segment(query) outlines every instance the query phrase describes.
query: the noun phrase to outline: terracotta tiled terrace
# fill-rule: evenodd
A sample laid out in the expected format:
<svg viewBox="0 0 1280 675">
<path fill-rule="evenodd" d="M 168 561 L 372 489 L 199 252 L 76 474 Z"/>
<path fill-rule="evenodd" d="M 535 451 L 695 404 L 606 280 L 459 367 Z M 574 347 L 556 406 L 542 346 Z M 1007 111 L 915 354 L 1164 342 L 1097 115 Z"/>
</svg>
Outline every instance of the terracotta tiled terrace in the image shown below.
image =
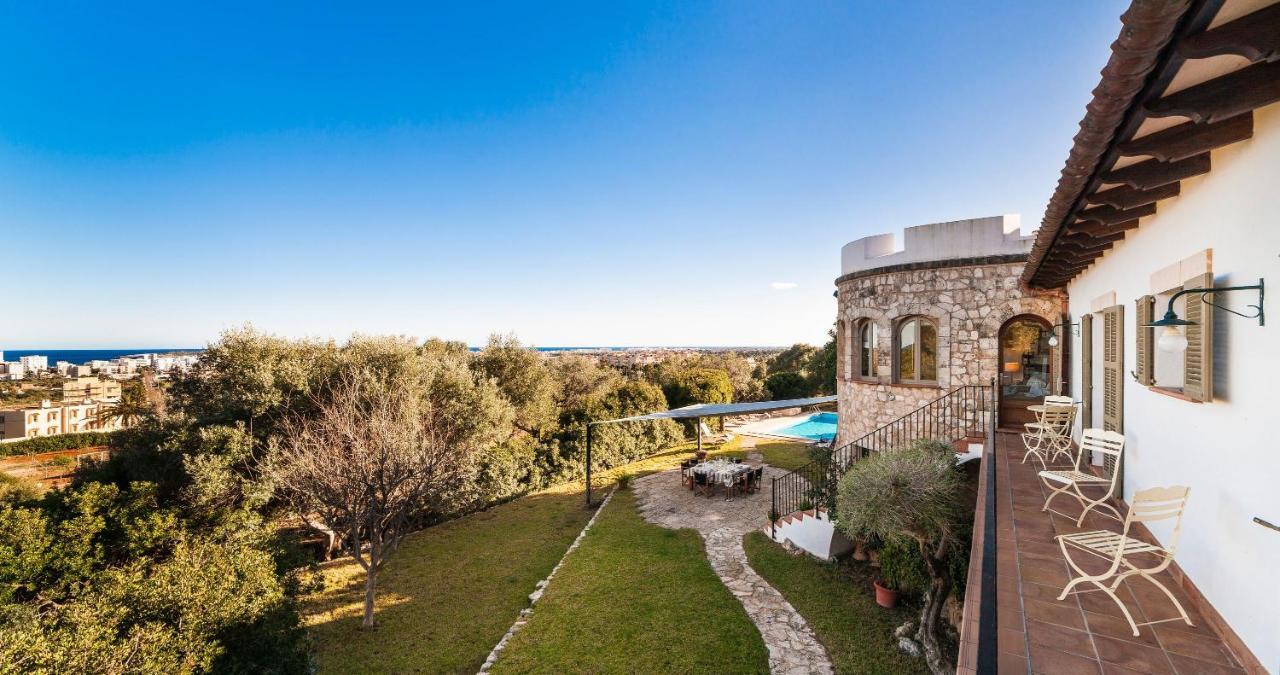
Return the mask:
<svg viewBox="0 0 1280 675">
<path fill-rule="evenodd" d="M 997 572 L 998 660 L 1000 673 L 1243 673 L 1238 661 L 1183 588 L 1167 570 L 1160 578 L 1189 611 L 1194 627 L 1178 621 L 1140 627 L 1141 636 L 1135 637 L 1115 604 L 1103 593 L 1085 593 L 1056 600 L 1068 577 L 1068 570 L 1054 536 L 1070 532 L 1101 529 L 1120 531 L 1117 521 L 1091 513 L 1079 529 L 1072 519 L 1041 511 L 1046 495 L 1032 463 L 1022 464 L 1022 442 L 1015 433 L 997 433 Z M 1137 578 L 1122 583 L 1119 593 L 1139 623 L 1176 616 L 1176 611 L 1156 587 Z M 1066 513 L 1079 513 L 1078 504 L 1060 497 L 1054 501 L 1053 508 Z"/>
</svg>

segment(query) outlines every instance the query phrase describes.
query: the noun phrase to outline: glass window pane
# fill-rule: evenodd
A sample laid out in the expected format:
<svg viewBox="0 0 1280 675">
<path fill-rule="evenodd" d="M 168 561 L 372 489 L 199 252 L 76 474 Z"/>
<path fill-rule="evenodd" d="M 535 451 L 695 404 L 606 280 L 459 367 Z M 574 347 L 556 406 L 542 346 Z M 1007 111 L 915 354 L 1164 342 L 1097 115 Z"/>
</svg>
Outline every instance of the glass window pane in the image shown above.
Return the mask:
<svg viewBox="0 0 1280 675">
<path fill-rule="evenodd" d="M 868 323 L 861 326 L 861 341 L 860 358 L 859 362 L 860 366 L 859 375 L 865 377 L 869 377 L 871 373 L 872 363 L 872 325 Z"/>
<path fill-rule="evenodd" d="M 920 322 L 919 326 L 920 338 L 920 379 L 924 380 L 933 381 L 937 379 L 936 348 L 936 327 L 926 322 Z"/>
<path fill-rule="evenodd" d="M 916 378 L 916 328 L 918 323 L 914 320 L 904 322 L 900 328 L 898 352 L 899 372 L 900 379 L 907 380 L 912 380 Z"/>
</svg>

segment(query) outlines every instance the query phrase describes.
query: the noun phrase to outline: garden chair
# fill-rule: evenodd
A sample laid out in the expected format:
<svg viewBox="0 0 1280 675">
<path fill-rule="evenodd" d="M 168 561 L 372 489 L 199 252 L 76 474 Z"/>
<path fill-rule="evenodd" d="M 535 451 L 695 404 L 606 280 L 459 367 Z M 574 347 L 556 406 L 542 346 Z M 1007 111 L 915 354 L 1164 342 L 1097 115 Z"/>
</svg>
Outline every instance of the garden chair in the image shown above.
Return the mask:
<svg viewBox="0 0 1280 675">
<path fill-rule="evenodd" d="M 1121 459 L 1125 443 L 1124 436 L 1117 432 L 1099 429 L 1085 429 L 1082 435 L 1080 451 L 1072 469 L 1042 470 L 1038 474 L 1042 481 L 1052 492 L 1046 499 L 1043 510 L 1070 518 L 1068 514 L 1051 510 L 1049 506 L 1053 499 L 1064 494 L 1073 497 L 1078 500 L 1083 508 L 1076 522 L 1078 528 L 1088 513 L 1095 508 L 1104 508 L 1110 510 L 1112 514 L 1105 514 L 1119 521 L 1124 521 L 1117 509 L 1106 501 L 1113 496 L 1121 468 Z M 1109 476 L 1098 476 L 1088 470 L 1088 463 L 1094 452 L 1114 458 L 1114 469 Z M 1105 487 L 1105 493 L 1097 500 L 1087 497 L 1081 489 L 1085 487 Z"/>
<path fill-rule="evenodd" d="M 711 496 L 714 490 L 714 483 L 711 477 L 706 473 L 693 473 L 694 485 L 694 489 L 695 493 L 701 492 L 705 496 Z"/>
<path fill-rule="evenodd" d="M 1073 576 L 1057 599 L 1062 600 L 1070 594 L 1101 590 L 1119 606 L 1135 637 L 1139 635 L 1138 626 L 1181 620 L 1189 626 L 1194 625 L 1179 601 L 1155 575 L 1165 570 L 1173 561 L 1180 533 L 1181 519 L 1189 491 L 1185 486 L 1149 488 L 1136 493 L 1120 534 L 1101 530 L 1060 535 L 1056 537 L 1065 559 L 1073 571 Z M 1120 583 L 1133 576 L 1145 579 L 1161 590 L 1178 610 L 1180 616 L 1138 624 L 1115 592 Z M 1174 518 L 1172 533 L 1167 547 L 1146 543 L 1129 535 L 1132 524 L 1136 522 L 1144 523 Z M 1072 549 L 1110 562 L 1109 568 L 1097 574 L 1087 574 L 1071 556 Z M 1096 588 L 1072 591 L 1083 582 L 1093 584 Z"/>
<path fill-rule="evenodd" d="M 1046 404 L 1045 409 L 1038 417 L 1038 421 L 1024 424 L 1026 431 L 1021 435 L 1026 449 L 1022 463 L 1026 463 L 1029 458 L 1034 457 L 1040 462 L 1042 469 L 1047 469 L 1049 461 L 1056 461 L 1060 455 L 1065 454 L 1070 457 L 1072 453 L 1071 437 L 1076 409 L 1073 405 Z"/>
<path fill-rule="evenodd" d="M 763 480 L 764 467 L 756 467 L 751 473 L 751 490 L 753 493 L 759 491 Z"/>
<path fill-rule="evenodd" d="M 1045 395 L 1043 402 L 1046 405 L 1068 405 L 1075 406 L 1075 401 L 1069 396 Z"/>
<path fill-rule="evenodd" d="M 694 483 L 692 468 L 697 465 L 697 460 L 687 460 L 680 463 L 680 477 L 681 483 L 691 488 L 693 487 Z"/>
</svg>

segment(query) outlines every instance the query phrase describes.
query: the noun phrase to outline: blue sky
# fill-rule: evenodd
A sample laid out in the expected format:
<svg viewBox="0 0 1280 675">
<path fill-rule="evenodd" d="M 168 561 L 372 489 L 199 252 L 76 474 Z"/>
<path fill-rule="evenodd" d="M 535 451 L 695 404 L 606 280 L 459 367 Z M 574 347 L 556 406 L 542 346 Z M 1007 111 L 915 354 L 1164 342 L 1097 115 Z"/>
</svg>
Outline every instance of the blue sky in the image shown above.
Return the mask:
<svg viewBox="0 0 1280 675">
<path fill-rule="evenodd" d="M 821 341 L 833 318 L 840 245 L 858 237 L 928 222 L 1020 211 L 1025 230 L 1037 224 L 1119 25 L 1122 2 L 1008 2 L 980 3 L 519 3 L 445 7 L 307 3 L 111 4 L 0 3 L 0 197 L 6 312 L 0 324 L 0 348 L 202 346 L 224 328 L 248 321 L 273 333 L 343 338 L 355 332 L 447 337 L 480 345 L 489 333 L 513 331 L 530 344 L 765 345 Z"/>
</svg>

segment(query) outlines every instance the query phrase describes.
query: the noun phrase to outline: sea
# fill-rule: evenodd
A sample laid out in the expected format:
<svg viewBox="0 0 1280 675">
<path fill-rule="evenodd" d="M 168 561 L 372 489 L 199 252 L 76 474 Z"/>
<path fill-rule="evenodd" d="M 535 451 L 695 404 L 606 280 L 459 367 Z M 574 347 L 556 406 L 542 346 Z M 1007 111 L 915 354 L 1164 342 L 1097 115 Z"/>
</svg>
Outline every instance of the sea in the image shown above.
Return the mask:
<svg viewBox="0 0 1280 675">
<path fill-rule="evenodd" d="M 79 365 L 95 360 L 110 360 L 116 358 L 147 353 L 153 354 L 164 353 L 197 353 L 204 350 L 197 348 L 138 348 L 134 349 L 1 349 L 4 361 L 17 361 L 21 356 L 36 355 L 42 355 L 47 356 L 50 368 L 59 361 L 66 361 L 73 364 Z"/>
<path fill-rule="evenodd" d="M 200 348 L 153 348 L 115 349 L 1 349 L 4 361 L 17 361 L 20 357 L 30 355 L 43 355 L 48 357 L 48 363 L 52 366 L 59 361 L 66 361 L 73 364 L 82 364 L 95 360 L 109 360 L 120 357 L 148 353 L 197 353 L 204 350 Z M 617 352 L 638 349 L 669 349 L 676 350 L 691 349 L 715 351 L 737 349 L 762 349 L 758 347 L 738 347 L 706 346 L 673 347 L 605 346 L 568 346 L 564 347 L 533 347 L 539 352 L 571 352 L 575 351 L 594 352 L 606 351 Z M 480 351 L 481 347 L 471 347 L 471 351 Z"/>
</svg>

